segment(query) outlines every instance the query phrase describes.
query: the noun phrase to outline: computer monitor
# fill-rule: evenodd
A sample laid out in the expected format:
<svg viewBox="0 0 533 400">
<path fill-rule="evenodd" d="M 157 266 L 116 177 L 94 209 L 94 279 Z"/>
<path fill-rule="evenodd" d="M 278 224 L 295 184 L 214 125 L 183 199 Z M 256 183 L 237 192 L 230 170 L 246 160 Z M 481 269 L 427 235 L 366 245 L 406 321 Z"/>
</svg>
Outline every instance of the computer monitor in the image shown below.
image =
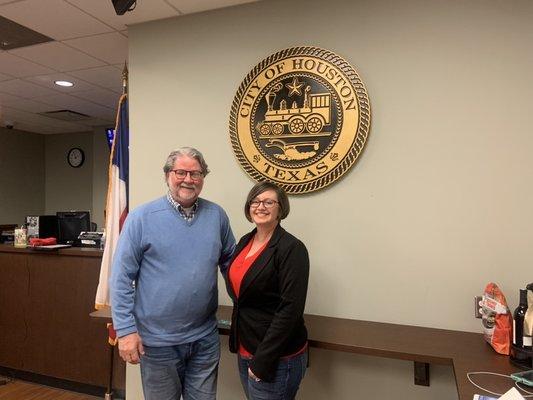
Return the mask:
<svg viewBox="0 0 533 400">
<path fill-rule="evenodd" d="M 91 231 L 90 212 L 88 211 L 63 211 L 56 213 L 58 222 L 58 242 L 64 244 L 76 244 L 79 234 L 83 231 Z"/>
<path fill-rule="evenodd" d="M 43 215 L 39 217 L 39 238 L 46 238 L 53 237 L 58 238 L 58 220 L 56 215 Z"/>
</svg>

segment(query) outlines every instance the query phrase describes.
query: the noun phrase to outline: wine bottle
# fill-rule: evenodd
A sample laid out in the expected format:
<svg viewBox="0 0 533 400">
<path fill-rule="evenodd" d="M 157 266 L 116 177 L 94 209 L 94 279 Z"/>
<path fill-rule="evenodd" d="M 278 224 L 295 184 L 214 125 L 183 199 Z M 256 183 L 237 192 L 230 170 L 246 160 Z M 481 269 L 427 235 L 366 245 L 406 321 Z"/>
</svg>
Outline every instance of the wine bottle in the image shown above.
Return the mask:
<svg viewBox="0 0 533 400">
<path fill-rule="evenodd" d="M 521 348 L 528 345 L 531 346 L 531 336 L 529 336 L 529 343 L 527 343 L 528 339 L 524 334 L 524 318 L 526 311 L 528 307 L 527 298 L 527 289 L 520 289 L 520 301 L 518 306 L 515 310 L 513 316 L 513 344 Z"/>
</svg>

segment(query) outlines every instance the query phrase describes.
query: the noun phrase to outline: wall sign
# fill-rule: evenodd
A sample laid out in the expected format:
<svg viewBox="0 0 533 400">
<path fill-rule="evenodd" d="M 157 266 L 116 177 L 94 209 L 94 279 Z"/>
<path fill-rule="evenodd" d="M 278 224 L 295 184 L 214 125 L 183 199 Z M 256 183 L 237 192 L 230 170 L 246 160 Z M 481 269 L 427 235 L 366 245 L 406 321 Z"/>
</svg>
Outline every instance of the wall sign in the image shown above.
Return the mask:
<svg viewBox="0 0 533 400">
<path fill-rule="evenodd" d="M 253 68 L 240 85 L 233 102 L 230 117 L 230 137 L 234 152 L 243 169 L 256 181 L 269 180 L 283 187 L 288 193 L 301 194 L 319 190 L 339 179 L 355 162 L 362 151 L 369 133 L 370 121 L 370 104 L 366 89 L 358 74 L 348 62 L 330 51 L 315 47 L 293 47 L 270 55 Z"/>
</svg>

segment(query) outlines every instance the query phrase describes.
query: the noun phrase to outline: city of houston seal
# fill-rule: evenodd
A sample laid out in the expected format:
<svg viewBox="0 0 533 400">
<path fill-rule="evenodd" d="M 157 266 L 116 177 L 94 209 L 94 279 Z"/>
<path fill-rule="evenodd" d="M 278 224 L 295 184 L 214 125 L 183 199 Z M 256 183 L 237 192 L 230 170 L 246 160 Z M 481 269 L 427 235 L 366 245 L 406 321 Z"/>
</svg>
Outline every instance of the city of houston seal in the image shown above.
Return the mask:
<svg viewBox="0 0 533 400">
<path fill-rule="evenodd" d="M 256 181 L 268 180 L 277 184 L 292 194 L 303 194 L 324 188 L 341 177 L 353 165 L 364 148 L 370 127 L 370 104 L 366 89 L 358 74 L 348 62 L 331 51 L 315 47 L 293 47 L 273 54 L 263 60 L 245 77 L 236 94 L 232 105 L 230 119 L 230 134 L 233 150 L 243 169 Z"/>
</svg>

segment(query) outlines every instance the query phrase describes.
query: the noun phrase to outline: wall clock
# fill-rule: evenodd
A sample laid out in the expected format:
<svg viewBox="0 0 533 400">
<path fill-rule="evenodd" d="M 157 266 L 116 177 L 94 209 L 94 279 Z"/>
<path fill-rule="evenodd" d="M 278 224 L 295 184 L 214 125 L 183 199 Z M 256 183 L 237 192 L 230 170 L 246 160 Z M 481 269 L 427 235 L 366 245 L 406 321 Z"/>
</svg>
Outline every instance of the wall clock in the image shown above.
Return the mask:
<svg viewBox="0 0 533 400">
<path fill-rule="evenodd" d="M 74 168 L 78 168 L 82 166 L 84 162 L 85 158 L 85 156 L 83 150 L 79 148 L 71 148 L 68 152 L 67 156 L 67 160 L 69 165 Z"/>
</svg>

